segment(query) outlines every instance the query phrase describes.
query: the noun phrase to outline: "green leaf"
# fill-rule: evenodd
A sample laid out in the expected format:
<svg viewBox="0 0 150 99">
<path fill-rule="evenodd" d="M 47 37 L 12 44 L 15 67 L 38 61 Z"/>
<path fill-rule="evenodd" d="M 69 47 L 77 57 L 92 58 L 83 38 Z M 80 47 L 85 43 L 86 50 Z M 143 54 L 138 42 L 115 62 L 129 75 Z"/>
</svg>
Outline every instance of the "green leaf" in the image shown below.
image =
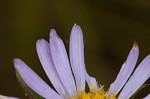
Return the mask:
<svg viewBox="0 0 150 99">
<path fill-rule="evenodd" d="M 45 99 L 43 97 L 38 94 L 25 84 L 25 83 L 17 71 L 16 72 L 16 76 L 21 86 L 24 90 L 25 91 L 25 95 L 26 95 L 31 99 Z"/>
<path fill-rule="evenodd" d="M 144 88 L 148 86 L 150 86 L 150 84 L 143 84 L 131 97 L 128 99 L 134 99 L 135 96 Z"/>
</svg>

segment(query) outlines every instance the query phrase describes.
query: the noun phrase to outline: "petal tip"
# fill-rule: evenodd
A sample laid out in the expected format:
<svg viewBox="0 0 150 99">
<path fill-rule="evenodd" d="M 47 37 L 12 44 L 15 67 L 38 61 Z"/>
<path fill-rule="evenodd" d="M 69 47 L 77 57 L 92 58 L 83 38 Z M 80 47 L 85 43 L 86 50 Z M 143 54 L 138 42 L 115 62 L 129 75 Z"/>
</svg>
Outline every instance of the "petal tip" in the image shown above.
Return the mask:
<svg viewBox="0 0 150 99">
<path fill-rule="evenodd" d="M 17 65 L 21 63 L 21 59 L 17 58 L 16 57 L 13 61 L 15 68 L 15 69 L 19 66 L 21 65 Z"/>
<path fill-rule="evenodd" d="M 50 32 L 50 37 L 54 37 L 57 36 L 56 30 L 55 29 L 51 29 Z"/>
<path fill-rule="evenodd" d="M 38 39 L 37 42 L 41 42 L 45 40 L 41 38 L 42 39 Z"/>
<path fill-rule="evenodd" d="M 13 63 L 15 64 L 19 61 L 21 60 L 19 58 L 15 58 L 14 60 L 13 58 Z"/>
<path fill-rule="evenodd" d="M 75 23 L 72 29 L 80 29 L 81 31 L 81 27 Z"/>
<path fill-rule="evenodd" d="M 36 46 L 39 46 L 37 45 L 42 44 L 47 41 L 44 39 L 39 39 L 38 41 L 37 39 Z"/>
<path fill-rule="evenodd" d="M 80 26 L 75 24 L 72 28 L 71 34 L 75 34 L 82 35 L 82 30 Z"/>
<path fill-rule="evenodd" d="M 138 45 L 136 41 L 134 41 L 133 48 L 138 49 L 139 49 Z"/>
<path fill-rule="evenodd" d="M 75 26 L 78 24 L 74 23 L 74 27 Z"/>
<path fill-rule="evenodd" d="M 40 44 L 41 43 L 41 39 L 40 39 L 36 41 L 36 46 Z"/>
</svg>

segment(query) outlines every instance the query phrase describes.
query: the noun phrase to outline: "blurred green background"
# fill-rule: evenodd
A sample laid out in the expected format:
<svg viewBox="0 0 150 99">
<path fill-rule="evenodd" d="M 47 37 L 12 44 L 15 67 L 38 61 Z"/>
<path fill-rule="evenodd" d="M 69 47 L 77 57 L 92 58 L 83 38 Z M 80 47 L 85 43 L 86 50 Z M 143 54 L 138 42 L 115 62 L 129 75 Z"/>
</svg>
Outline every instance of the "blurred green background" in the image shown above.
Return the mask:
<svg viewBox="0 0 150 99">
<path fill-rule="evenodd" d="M 12 62 L 14 58 L 18 57 L 25 61 L 30 67 L 34 70 L 49 84 L 50 84 L 42 68 L 37 56 L 36 49 L 35 45 L 37 40 L 41 38 L 48 40 L 49 36 L 49 30 L 52 28 L 56 29 L 58 35 L 62 38 L 65 44 L 68 51 L 68 44 L 65 42 L 69 40 L 70 31 L 74 23 L 75 23 L 81 26 L 84 34 L 85 48 L 85 59 L 87 71 L 96 78 L 99 84 L 105 85 L 106 89 L 108 88 L 110 84 L 114 81 L 120 69 L 122 64 L 125 60 L 132 46 L 134 41 L 137 41 L 140 49 L 140 56 L 138 61 L 138 65 L 144 57 L 150 53 L 150 1 L 146 0 L 123 1 L 119 0 L 94 0 L 96 1 L 84 0 L 34 0 L 1 0 L 0 3 L 0 46 L 1 44 L 0 51 L 0 94 L 11 96 L 15 96 L 24 99 L 26 98 L 24 92 L 21 88 L 15 76 L 15 70 Z M 150 88 L 146 87 L 138 94 L 136 99 L 146 96 L 150 92 Z"/>
</svg>

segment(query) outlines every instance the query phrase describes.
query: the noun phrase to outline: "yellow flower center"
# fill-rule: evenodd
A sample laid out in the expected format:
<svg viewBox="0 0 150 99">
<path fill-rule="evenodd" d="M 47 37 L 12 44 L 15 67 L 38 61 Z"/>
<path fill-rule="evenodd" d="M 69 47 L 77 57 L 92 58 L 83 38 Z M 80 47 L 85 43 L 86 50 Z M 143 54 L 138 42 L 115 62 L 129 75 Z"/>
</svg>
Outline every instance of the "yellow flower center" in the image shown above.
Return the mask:
<svg viewBox="0 0 150 99">
<path fill-rule="evenodd" d="M 91 85 L 90 87 L 91 91 L 87 93 L 85 91 L 81 90 L 81 93 L 76 96 L 75 96 L 70 99 L 117 99 L 116 96 L 115 92 L 113 95 L 108 95 L 108 92 L 105 92 L 103 88 L 105 86 L 101 86 L 101 84 L 99 89 L 94 89 Z M 80 87 L 80 89 L 81 89 L 81 88 Z"/>
</svg>

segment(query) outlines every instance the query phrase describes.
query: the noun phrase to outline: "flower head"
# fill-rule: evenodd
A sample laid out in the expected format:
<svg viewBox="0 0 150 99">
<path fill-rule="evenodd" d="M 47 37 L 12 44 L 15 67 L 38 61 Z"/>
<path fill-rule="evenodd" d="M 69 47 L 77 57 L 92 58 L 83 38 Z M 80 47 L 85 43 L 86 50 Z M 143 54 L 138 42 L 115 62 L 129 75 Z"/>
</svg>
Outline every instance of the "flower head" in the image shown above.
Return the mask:
<svg viewBox="0 0 150 99">
<path fill-rule="evenodd" d="M 104 91 L 104 90 L 103 86 L 99 86 L 97 83 L 96 79 L 88 75 L 85 68 L 84 59 L 84 47 L 82 30 L 81 30 L 80 26 L 76 25 L 74 25 L 72 29 L 70 38 L 69 47 L 70 63 L 66 52 L 66 51 L 65 47 L 61 39 L 62 38 L 59 38 L 54 29 L 51 29 L 49 42 L 43 39 L 38 40 L 36 44 L 37 51 L 39 58 L 40 61 L 44 70 L 56 91 L 55 91 L 48 85 L 31 69 L 21 60 L 17 58 L 14 60 L 14 64 L 17 71 L 26 84 L 33 90 L 44 98 L 49 99 L 127 99 L 133 95 L 137 90 L 150 76 L 150 55 L 147 56 L 133 72 L 134 69 L 138 58 L 139 53 L 139 49 L 136 43 L 133 46 L 126 61 L 124 63 L 116 79 L 111 85 L 108 91 Z M 86 82 L 88 83 L 90 89 L 90 93 L 85 91 Z"/>
</svg>

